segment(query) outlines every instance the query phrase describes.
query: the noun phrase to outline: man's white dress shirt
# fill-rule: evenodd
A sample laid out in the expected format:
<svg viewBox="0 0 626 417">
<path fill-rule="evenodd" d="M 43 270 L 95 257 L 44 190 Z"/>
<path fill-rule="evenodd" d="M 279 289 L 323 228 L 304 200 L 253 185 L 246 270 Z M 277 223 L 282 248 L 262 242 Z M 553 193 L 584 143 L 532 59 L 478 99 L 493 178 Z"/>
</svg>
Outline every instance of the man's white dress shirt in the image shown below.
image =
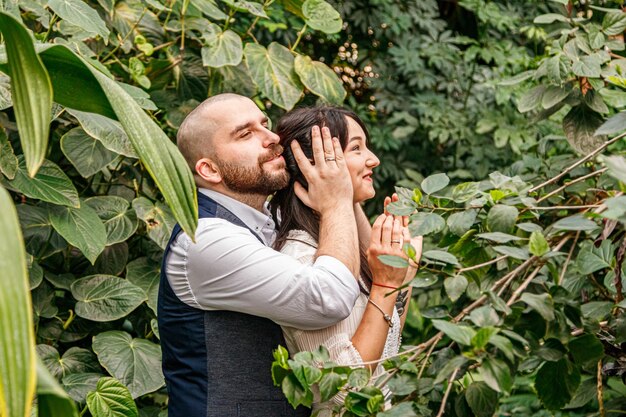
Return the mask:
<svg viewBox="0 0 626 417">
<path fill-rule="evenodd" d="M 180 300 L 192 307 L 207 310 L 230 310 L 268 318 L 281 325 L 310 329 L 324 328 L 336 323 L 349 315 L 359 294 L 359 287 L 353 275 L 342 262 L 331 256 L 319 256 L 311 266 L 302 264 L 290 256 L 278 252 L 271 248 L 276 235 L 274 222 L 266 206 L 262 213 L 243 203 L 214 191 L 200 188 L 199 192 L 203 193 L 230 211 L 251 229 L 241 227 L 220 218 L 204 218 L 199 220 L 195 243 L 182 231 L 172 244 L 166 263 L 166 274 L 171 287 Z M 263 242 L 253 235 L 250 230 L 254 231 Z"/>
</svg>

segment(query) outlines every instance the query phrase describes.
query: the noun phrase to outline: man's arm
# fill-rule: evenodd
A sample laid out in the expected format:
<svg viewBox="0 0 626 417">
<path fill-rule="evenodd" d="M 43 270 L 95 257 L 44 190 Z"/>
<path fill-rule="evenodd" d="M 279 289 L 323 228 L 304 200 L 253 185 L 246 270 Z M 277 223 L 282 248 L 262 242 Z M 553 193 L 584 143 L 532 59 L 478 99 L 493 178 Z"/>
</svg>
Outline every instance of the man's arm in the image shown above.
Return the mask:
<svg viewBox="0 0 626 417">
<path fill-rule="evenodd" d="M 296 182 L 293 187 L 296 195 L 309 207 L 320 214 L 320 229 L 317 256 L 329 255 L 341 261 L 352 273 L 355 278 L 359 275 L 359 263 L 358 236 L 353 206 L 353 191 L 350 177 L 339 141 L 335 138 L 331 138 L 329 129 L 325 127 L 321 130 L 315 125 L 312 130 L 312 144 L 314 160 L 314 165 L 309 161 L 302 151 L 297 141 L 291 142 L 292 151 L 300 169 L 308 182 L 308 190 Z"/>
<path fill-rule="evenodd" d="M 370 239 L 371 237 L 372 227 L 367 217 L 364 212 L 362 206 L 358 203 L 354 203 L 354 212 L 357 226 L 359 241 L 359 247 L 364 251 L 366 251 L 369 245 Z"/>
<path fill-rule="evenodd" d="M 319 255 L 313 265 L 303 265 L 291 256 L 280 253 L 264 245 L 246 229 L 232 224 L 222 219 L 201 219 L 196 234 L 196 244 L 184 233 L 172 244 L 167 263 L 167 276 L 173 290 L 182 301 L 193 307 L 209 310 L 230 310 L 268 318 L 279 324 L 306 329 L 317 329 L 327 327 L 343 319 L 349 315 L 359 294 L 359 289 L 351 271 L 341 262 L 333 257 Z"/>
</svg>

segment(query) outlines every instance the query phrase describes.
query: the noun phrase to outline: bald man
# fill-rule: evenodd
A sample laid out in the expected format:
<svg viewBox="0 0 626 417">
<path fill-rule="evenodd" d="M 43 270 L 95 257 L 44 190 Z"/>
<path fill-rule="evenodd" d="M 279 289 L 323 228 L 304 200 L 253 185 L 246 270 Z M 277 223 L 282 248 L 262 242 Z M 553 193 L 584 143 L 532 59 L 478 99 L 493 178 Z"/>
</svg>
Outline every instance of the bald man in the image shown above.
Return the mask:
<svg viewBox="0 0 626 417">
<path fill-rule="evenodd" d="M 267 196 L 287 185 L 289 177 L 278 138 L 268 127 L 268 119 L 250 99 L 234 94 L 223 94 L 207 99 L 189 114 L 179 129 L 176 143 L 192 170 L 198 188 L 199 222 L 194 241 L 176 226 L 165 251 L 158 300 L 158 317 L 163 357 L 163 369 L 169 394 L 168 417 L 250 417 L 307 416 L 310 410 L 300 407 L 295 410 L 285 401 L 280 388 L 273 386 L 271 375 L 272 350 L 284 342 L 279 324 L 308 330 L 331 326 L 349 315 L 360 292 L 355 279 L 359 269 L 357 226 L 354 215 L 351 183 L 340 146 L 331 139 L 327 129 L 314 129 L 315 165 L 311 164 L 294 143 L 294 154 L 308 182 L 308 188 L 298 187 L 299 198 L 320 214 L 321 231 L 315 264 L 307 266 L 271 248 L 275 235 L 275 223 L 267 208 Z"/>
</svg>

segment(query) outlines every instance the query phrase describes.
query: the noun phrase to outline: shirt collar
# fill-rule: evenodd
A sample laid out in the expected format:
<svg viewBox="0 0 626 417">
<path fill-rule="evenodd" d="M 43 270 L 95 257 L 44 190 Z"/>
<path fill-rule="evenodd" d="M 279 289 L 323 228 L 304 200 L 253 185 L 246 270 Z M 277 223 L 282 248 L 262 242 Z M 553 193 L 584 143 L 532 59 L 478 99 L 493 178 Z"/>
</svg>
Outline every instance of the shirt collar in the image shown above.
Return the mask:
<svg viewBox="0 0 626 417">
<path fill-rule="evenodd" d="M 269 210 L 269 204 L 266 200 L 263 207 L 263 212 L 258 211 L 250 206 L 219 192 L 204 188 L 199 188 L 198 191 L 209 197 L 230 211 L 264 240 L 267 246 L 273 244 L 276 235 L 275 228 L 275 223 Z"/>
</svg>

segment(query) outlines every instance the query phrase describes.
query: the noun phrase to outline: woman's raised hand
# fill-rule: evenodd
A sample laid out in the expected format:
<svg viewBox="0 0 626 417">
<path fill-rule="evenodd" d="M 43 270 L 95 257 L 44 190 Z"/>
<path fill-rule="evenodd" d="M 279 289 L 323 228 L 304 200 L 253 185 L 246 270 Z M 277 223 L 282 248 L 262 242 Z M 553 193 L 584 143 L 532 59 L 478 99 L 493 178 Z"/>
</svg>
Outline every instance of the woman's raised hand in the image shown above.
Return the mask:
<svg viewBox="0 0 626 417">
<path fill-rule="evenodd" d="M 414 278 L 418 268 L 419 268 L 419 263 L 422 254 L 423 240 L 422 236 L 416 236 L 402 243 L 410 243 L 415 251 L 415 255 L 414 259 L 409 260 L 409 264 L 404 283 L 408 282 Z M 391 197 L 387 196 L 384 200 L 384 213 L 388 215 L 387 207 L 390 203 L 399 201 L 399 197 L 395 192 Z M 396 218 L 401 219 L 402 224 L 408 231 L 409 217 L 407 216 L 393 216 Z"/>
<path fill-rule="evenodd" d="M 396 288 L 403 284 L 407 273 L 407 268 L 399 268 L 384 264 L 378 257 L 381 255 L 392 255 L 408 259 L 403 250 L 403 242 L 407 242 L 411 239 L 407 228 L 403 226 L 401 220 L 387 214 L 382 214 L 377 218 L 372 227 L 371 239 L 367 252 L 368 261 L 372 273 L 374 285 Z"/>
</svg>

